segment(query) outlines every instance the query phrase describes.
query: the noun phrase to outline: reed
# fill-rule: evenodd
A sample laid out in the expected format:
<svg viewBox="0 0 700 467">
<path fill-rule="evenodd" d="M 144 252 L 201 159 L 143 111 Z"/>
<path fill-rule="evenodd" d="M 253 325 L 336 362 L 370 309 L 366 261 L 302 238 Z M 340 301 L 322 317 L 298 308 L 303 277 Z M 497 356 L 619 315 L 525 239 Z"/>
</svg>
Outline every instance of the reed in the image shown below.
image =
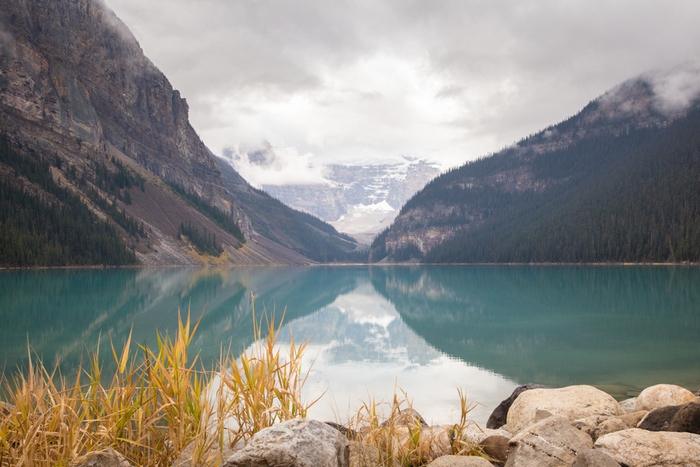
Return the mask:
<svg viewBox="0 0 700 467">
<path fill-rule="evenodd" d="M 280 326 L 276 328 L 274 319 L 254 321 L 254 332 L 257 343 L 240 355 L 229 352 L 221 355 L 219 365 L 213 370 L 205 370 L 196 357 L 187 352 L 200 321 L 192 323 L 189 312 L 184 320 L 179 314 L 177 336 L 157 334 L 157 347 L 153 349 L 143 346 L 132 348 L 131 335 L 121 349 L 111 348 L 117 371 L 110 377 L 103 375 L 99 351 L 93 354 L 86 365 L 81 365 L 74 379 L 63 378 L 58 365 L 51 371 L 30 352 L 27 371 L 18 372 L 2 385 L 4 403 L 0 408 L 0 466 L 66 466 L 83 454 L 109 447 L 124 455 L 134 466 L 171 466 L 186 449 L 193 465 L 218 462 L 224 448 L 246 440 L 259 430 L 278 422 L 305 415 L 310 405 L 302 401 L 301 390 L 309 372 L 302 373 L 301 358 L 307 343 L 298 345 L 293 341 L 286 353 L 277 348 Z"/>
<path fill-rule="evenodd" d="M 26 371 L 19 371 L 3 382 L 0 409 L 0 467 L 68 466 L 85 453 L 111 448 L 123 455 L 134 466 L 171 466 L 179 459 L 187 459 L 189 465 L 220 465 L 227 448 L 241 446 L 260 430 L 285 420 L 306 416 L 308 409 L 319 400 L 304 402 L 301 392 L 311 369 L 302 368 L 302 358 L 309 342 L 297 344 L 291 335 L 289 347 L 282 350 L 278 344 L 281 327 L 265 313 L 258 319 L 255 314 L 255 302 L 252 296 L 254 344 L 240 355 L 223 349 L 215 369 L 206 370 L 196 356 L 187 352 L 201 321 L 192 322 L 189 311 L 184 319 L 179 312 L 176 336 L 157 333 L 157 347 L 132 346 L 131 333 L 121 349 L 110 346 L 116 368 L 113 374 L 104 376 L 98 349 L 71 379 L 62 375 L 58 364 L 51 370 L 30 352 Z M 454 454 L 483 455 L 478 449 L 462 441 L 462 433 L 469 423 L 467 415 L 472 408 L 460 390 L 461 410 L 460 422 L 449 429 L 449 435 L 425 429 L 413 414 L 412 405 L 406 393 L 399 390 L 390 402 L 377 402 L 373 399 L 363 403 L 349 424 L 356 440 L 361 442 L 360 454 L 353 456 L 352 467 L 403 467 L 424 465 L 438 455 L 435 446 L 448 444 Z"/>
<path fill-rule="evenodd" d="M 373 397 L 367 402 L 363 402 L 357 412 L 347 424 L 353 438 L 358 442 L 354 446 L 355 453 L 351 462 L 352 467 L 417 467 L 426 465 L 438 457 L 448 454 L 471 456 L 479 456 L 491 460 L 481 448 L 466 441 L 464 435 L 468 426 L 474 424 L 467 416 L 477 404 L 468 402 L 465 393 L 459 388 L 460 410 L 459 422 L 451 426 L 429 427 L 414 409 L 413 404 L 407 393 L 400 388 L 396 388 L 392 400 L 377 402 Z"/>
</svg>

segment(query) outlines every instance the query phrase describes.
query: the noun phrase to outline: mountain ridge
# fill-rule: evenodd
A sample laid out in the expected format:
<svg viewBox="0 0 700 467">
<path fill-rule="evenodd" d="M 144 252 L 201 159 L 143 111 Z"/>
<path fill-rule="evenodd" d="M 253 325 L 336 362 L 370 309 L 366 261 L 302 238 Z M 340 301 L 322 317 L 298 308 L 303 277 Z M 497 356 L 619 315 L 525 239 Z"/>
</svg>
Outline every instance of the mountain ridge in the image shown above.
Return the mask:
<svg viewBox="0 0 700 467">
<path fill-rule="evenodd" d="M 248 264 L 305 264 L 342 258 L 356 248 L 331 229 L 321 231 L 284 206 L 275 211 L 276 220 L 258 207 L 268 202 L 264 193 L 255 193 L 236 172 L 225 178 L 216 160 L 189 123 L 187 102 L 145 55 L 127 27 L 100 0 L 63 0 L 51 2 L 8 0 L 0 4 L 0 129 L 8 136 L 14 151 L 40 164 L 48 163 L 55 182 L 77 195 L 97 217 L 114 226 L 123 244 L 134 252 L 140 265 Z M 289 235 L 279 228 L 274 238 L 265 238 L 266 225 L 277 223 L 298 223 L 297 233 Z M 310 231 L 331 245 L 323 257 L 316 254 L 315 245 L 303 236 Z M 205 254 L 193 237 L 213 243 L 223 251 L 219 256 Z M 132 223 L 143 226 L 145 236 L 132 235 L 123 227 Z M 3 182 L 16 186 L 18 173 L 4 169 Z M 190 226 L 190 236 L 182 235 L 182 226 Z M 13 265 L 0 258 L 1 265 Z"/>
<path fill-rule="evenodd" d="M 700 201 L 692 193 L 700 188 L 690 175 L 698 171 L 698 156 L 695 132 L 698 116 L 697 86 L 683 99 L 675 99 L 685 105 L 664 106 L 665 101 L 659 97 L 658 84 L 670 81 L 649 75 L 625 82 L 587 105 L 575 116 L 532 135 L 501 151 L 454 169 L 436 178 L 405 204 L 393 225 L 377 237 L 370 252 L 370 261 L 405 261 L 485 263 L 579 262 L 660 262 L 699 261 L 700 241 L 696 219 L 700 212 Z M 666 173 L 672 173 L 682 181 L 680 188 L 668 184 Z M 655 170 L 643 172 L 644 164 Z"/>
</svg>

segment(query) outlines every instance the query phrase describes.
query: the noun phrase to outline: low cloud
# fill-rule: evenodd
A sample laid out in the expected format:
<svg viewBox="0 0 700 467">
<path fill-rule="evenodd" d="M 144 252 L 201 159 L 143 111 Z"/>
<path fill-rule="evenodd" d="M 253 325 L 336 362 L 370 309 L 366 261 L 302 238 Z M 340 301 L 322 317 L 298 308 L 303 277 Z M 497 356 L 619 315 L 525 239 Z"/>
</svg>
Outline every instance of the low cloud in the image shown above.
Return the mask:
<svg viewBox="0 0 700 467">
<path fill-rule="evenodd" d="M 293 148 L 278 148 L 267 143 L 258 149 L 246 149 L 239 147 L 229 147 L 223 150 L 224 159 L 228 161 L 240 174 L 247 182 L 260 189 L 263 185 L 300 185 L 323 184 L 328 183 L 323 174 L 323 166 L 314 162 L 314 157 L 311 153 L 300 154 Z"/>
<path fill-rule="evenodd" d="M 655 96 L 655 100 L 654 104 L 657 109 L 667 115 L 681 113 L 688 109 L 690 105 L 697 102 L 700 97 L 700 63 L 686 63 L 682 65 L 663 72 L 659 71 L 646 74 L 647 81 L 652 85 Z"/>
<path fill-rule="evenodd" d="M 148 55 L 190 102 L 191 122 L 214 153 L 222 154 L 224 148 L 264 139 L 279 148 L 291 148 L 299 159 L 310 153 L 324 163 L 377 160 L 409 153 L 453 166 L 494 151 L 578 112 L 583 106 L 617 84 L 651 69 L 669 67 L 684 61 L 700 59 L 699 1 L 689 0 L 654 2 L 591 0 L 504 0 L 499 2 L 440 0 L 426 2 L 381 0 L 372 2 L 303 0 L 255 2 L 220 0 L 197 2 L 189 0 L 105 0 L 132 29 Z M 696 93 L 690 74 L 682 73 L 654 80 L 660 110 L 668 112 L 686 105 Z"/>
</svg>

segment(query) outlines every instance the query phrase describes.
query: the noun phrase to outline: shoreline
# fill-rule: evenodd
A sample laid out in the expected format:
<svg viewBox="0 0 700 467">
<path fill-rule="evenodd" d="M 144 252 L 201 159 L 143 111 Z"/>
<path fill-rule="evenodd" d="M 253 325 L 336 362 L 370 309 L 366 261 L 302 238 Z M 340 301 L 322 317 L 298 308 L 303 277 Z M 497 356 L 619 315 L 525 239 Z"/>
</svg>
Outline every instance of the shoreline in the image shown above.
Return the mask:
<svg viewBox="0 0 700 467">
<path fill-rule="evenodd" d="M 566 266 L 589 267 L 695 267 L 700 266 L 700 262 L 680 262 L 676 263 L 668 262 L 608 262 L 586 263 L 455 263 L 435 263 L 403 262 L 401 263 L 315 263 L 293 264 L 276 264 L 216 265 L 206 264 L 194 265 L 176 264 L 152 266 L 144 265 L 127 265 L 123 266 L 113 265 L 98 265 L 44 266 L 30 266 L 26 267 L 12 266 L 1 266 L 0 271 L 49 270 L 65 270 L 88 269 L 98 270 L 103 269 L 232 269 L 255 268 L 289 268 L 296 267 L 300 268 L 329 267 L 376 267 L 380 268 L 397 267 L 431 267 L 435 266 L 446 267 L 462 267 L 467 266 L 480 267 L 485 266 L 512 267 L 549 267 Z"/>
</svg>

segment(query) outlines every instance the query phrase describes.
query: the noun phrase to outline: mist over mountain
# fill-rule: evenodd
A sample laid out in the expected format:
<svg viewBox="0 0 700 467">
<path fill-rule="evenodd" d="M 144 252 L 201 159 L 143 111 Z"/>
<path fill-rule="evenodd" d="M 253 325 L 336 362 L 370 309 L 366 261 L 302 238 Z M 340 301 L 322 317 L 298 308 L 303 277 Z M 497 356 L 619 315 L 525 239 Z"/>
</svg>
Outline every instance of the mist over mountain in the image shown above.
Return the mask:
<svg viewBox="0 0 700 467">
<path fill-rule="evenodd" d="M 127 27 L 99 0 L 61 0 L 49 2 L 6 0 L 0 6 L 0 186 L 2 213 L 0 217 L 0 266 L 111 264 L 173 265 L 200 264 L 296 264 L 343 259 L 356 248 L 355 244 L 318 219 L 293 210 L 251 186 L 233 170 L 223 170 L 189 123 L 187 102 L 145 55 Z"/>
<path fill-rule="evenodd" d="M 265 148 L 247 152 L 231 149 L 225 151 L 225 158 L 248 180 L 282 202 L 297 209 L 310 213 L 331 224 L 339 231 L 350 235 L 368 245 L 377 234 L 390 225 L 406 201 L 429 181 L 440 173 L 439 165 L 419 159 L 405 156 L 395 160 L 379 161 L 375 163 L 337 164 L 316 164 L 309 155 L 300 155 L 268 144 Z"/>
<path fill-rule="evenodd" d="M 686 64 L 670 70 L 651 72 L 621 84 L 590 103 L 575 116 L 528 137 L 501 151 L 450 171 L 436 178 L 405 204 L 395 222 L 374 241 L 371 252 L 372 261 L 475 262 L 479 263 L 582 262 L 679 262 L 700 260 L 700 108 L 700 66 Z"/>
</svg>

